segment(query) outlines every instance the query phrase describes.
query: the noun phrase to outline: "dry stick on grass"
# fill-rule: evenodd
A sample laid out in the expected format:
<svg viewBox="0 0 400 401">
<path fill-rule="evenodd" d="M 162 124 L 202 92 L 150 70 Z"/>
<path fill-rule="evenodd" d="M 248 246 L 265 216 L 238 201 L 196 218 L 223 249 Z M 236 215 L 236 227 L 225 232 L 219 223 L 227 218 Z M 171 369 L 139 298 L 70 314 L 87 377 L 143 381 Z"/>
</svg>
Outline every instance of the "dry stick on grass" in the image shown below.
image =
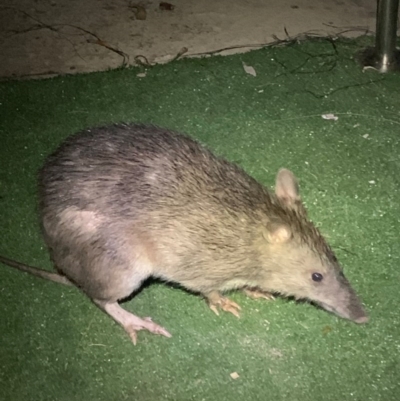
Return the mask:
<svg viewBox="0 0 400 401">
<path fill-rule="evenodd" d="M 308 31 L 292 37 L 291 38 L 285 26 L 284 31 L 286 35 L 286 39 L 280 39 L 275 35 L 273 34 L 274 42 L 259 44 L 252 44 L 228 47 L 209 52 L 193 54 L 189 54 L 183 57 L 214 55 L 229 50 L 243 48 L 258 48 L 290 46 L 308 40 L 323 40 L 330 43 L 333 51 L 329 53 L 318 54 L 314 55 L 299 49 L 295 49 L 309 56 L 301 64 L 292 69 L 290 69 L 283 63 L 278 60 L 275 56 L 274 61 L 281 65 L 287 71 L 277 76 L 280 76 L 290 74 L 310 74 L 330 72 L 337 66 L 338 51 L 335 42 L 338 39 L 342 38 L 344 33 L 360 30 L 364 31 L 364 36 L 370 33 L 369 29 L 361 27 L 349 28 L 337 33 L 336 35 L 321 35 L 312 31 Z M 317 94 L 310 90 L 305 89 L 300 92 L 308 93 L 316 98 L 325 98 L 339 91 L 345 90 L 356 87 L 359 87 L 376 83 L 386 79 L 383 77 L 377 79 L 343 86 L 333 89 L 328 92 L 320 94 Z M 314 71 L 299 71 L 311 59 L 317 57 L 325 57 L 323 56 L 334 57 L 336 58 L 325 69 Z"/>
</svg>

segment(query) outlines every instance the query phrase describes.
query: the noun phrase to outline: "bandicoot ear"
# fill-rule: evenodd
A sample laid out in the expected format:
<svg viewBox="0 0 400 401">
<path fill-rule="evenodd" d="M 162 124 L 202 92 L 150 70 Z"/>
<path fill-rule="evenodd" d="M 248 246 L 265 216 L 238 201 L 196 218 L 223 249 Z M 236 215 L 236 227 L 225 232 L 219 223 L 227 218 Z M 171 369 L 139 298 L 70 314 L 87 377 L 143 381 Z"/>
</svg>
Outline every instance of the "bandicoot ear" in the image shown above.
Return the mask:
<svg viewBox="0 0 400 401">
<path fill-rule="evenodd" d="M 290 229 L 285 225 L 278 223 L 273 222 L 269 222 L 266 228 L 263 232 L 264 238 L 270 243 L 274 244 L 283 243 L 289 241 L 292 237 L 292 233 Z"/>
<path fill-rule="evenodd" d="M 276 178 L 275 195 L 282 201 L 289 206 L 293 206 L 300 201 L 299 186 L 296 178 L 293 173 L 289 170 L 283 168 L 278 171 Z"/>
</svg>

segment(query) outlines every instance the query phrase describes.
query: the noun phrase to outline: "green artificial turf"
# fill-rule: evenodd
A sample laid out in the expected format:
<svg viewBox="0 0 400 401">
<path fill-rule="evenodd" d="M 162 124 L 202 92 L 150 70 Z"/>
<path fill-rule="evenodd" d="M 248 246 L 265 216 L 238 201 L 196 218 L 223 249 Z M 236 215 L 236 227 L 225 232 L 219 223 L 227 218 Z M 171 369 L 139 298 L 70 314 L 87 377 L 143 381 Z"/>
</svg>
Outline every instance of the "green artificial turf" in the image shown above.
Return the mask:
<svg viewBox="0 0 400 401">
<path fill-rule="evenodd" d="M 400 289 L 399 201 L 400 75 L 379 75 L 371 70 L 362 71 L 352 56 L 369 41 L 363 39 L 356 41 L 311 41 L 278 48 L 269 48 L 235 56 L 184 60 L 148 68 L 146 78 L 138 78 L 139 68 L 32 81 L 0 83 L 0 254 L 34 265 L 52 268 L 40 234 L 36 213 L 36 171 L 49 153 L 69 134 L 89 126 L 122 121 L 136 121 L 152 123 L 186 132 L 227 158 L 238 163 L 264 184 L 272 186 L 278 167 L 291 168 L 299 178 L 303 197 L 311 217 L 329 239 L 344 267 L 346 274 L 369 310 L 370 322 L 361 326 L 338 318 L 309 304 L 280 299 L 273 302 L 249 299 L 239 292 L 230 297 L 242 306 L 241 319 L 223 312 L 218 318 L 199 297 L 160 283 L 150 285 L 123 306 L 141 316 L 150 316 L 173 334 L 171 340 L 140 331 L 137 346 L 133 346 L 124 332 L 77 290 L 41 280 L 0 265 L 0 399 L 42 401 L 203 400 L 388 401 L 400 399 Z M 244 72 L 242 62 L 255 68 L 256 78 Z M 338 121 L 322 119 L 321 114 L 334 113 Z M 229 377 L 234 371 L 240 375 L 236 380 Z"/>
</svg>

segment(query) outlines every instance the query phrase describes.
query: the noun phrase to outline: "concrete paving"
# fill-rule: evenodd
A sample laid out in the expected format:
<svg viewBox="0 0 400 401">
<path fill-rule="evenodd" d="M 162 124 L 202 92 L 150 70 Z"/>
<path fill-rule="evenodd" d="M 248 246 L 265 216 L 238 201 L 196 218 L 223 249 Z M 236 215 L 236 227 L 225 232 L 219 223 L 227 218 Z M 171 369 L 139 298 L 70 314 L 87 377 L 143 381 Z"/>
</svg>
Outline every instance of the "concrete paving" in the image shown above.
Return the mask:
<svg viewBox="0 0 400 401">
<path fill-rule="evenodd" d="M 355 37 L 375 30 L 376 0 L 283 0 L 279 1 L 265 0 L 167 0 L 164 4 L 159 0 L 138 1 L 118 0 L 3 0 L 0 10 L 0 77 L 40 77 L 105 70 L 123 65 L 134 65 L 139 62 L 152 64 L 167 62 L 178 56 L 185 57 L 213 52 L 224 54 L 247 51 L 272 42 L 301 34 L 318 35 L 339 35 Z"/>
</svg>

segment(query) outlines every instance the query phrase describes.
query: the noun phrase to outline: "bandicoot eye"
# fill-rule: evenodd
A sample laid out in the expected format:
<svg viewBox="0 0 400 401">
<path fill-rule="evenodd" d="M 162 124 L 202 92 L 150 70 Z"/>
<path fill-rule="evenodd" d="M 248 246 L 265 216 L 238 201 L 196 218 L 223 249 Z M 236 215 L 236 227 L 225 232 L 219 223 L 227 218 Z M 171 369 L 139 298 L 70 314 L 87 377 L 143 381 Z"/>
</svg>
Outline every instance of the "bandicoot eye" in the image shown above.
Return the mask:
<svg viewBox="0 0 400 401">
<path fill-rule="evenodd" d="M 313 273 L 312 276 L 312 280 L 316 282 L 321 282 L 323 279 L 323 275 L 319 273 Z"/>
</svg>

